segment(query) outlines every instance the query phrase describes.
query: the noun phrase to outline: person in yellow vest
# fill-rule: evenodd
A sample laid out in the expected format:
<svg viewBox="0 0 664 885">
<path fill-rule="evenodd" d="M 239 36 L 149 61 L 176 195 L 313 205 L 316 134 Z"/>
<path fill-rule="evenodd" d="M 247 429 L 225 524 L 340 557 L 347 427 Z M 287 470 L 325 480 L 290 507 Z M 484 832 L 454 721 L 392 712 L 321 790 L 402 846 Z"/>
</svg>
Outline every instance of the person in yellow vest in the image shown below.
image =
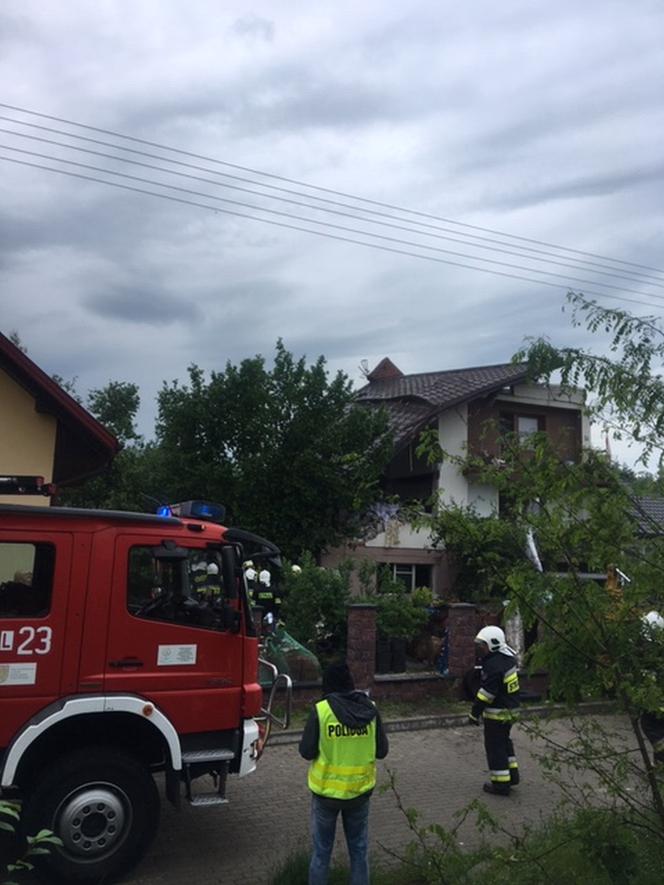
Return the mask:
<svg viewBox="0 0 664 885">
<path fill-rule="evenodd" d="M 330 861 L 335 837 L 337 817 L 341 813 L 350 860 L 350 885 L 367 885 L 369 881 L 368 848 L 368 822 L 370 798 L 376 782 L 376 759 L 383 759 L 388 753 L 388 741 L 376 706 L 364 692 L 355 690 L 353 679 L 346 662 L 328 665 L 323 675 L 323 699 L 315 704 L 309 715 L 299 746 L 300 755 L 311 762 L 308 775 L 308 785 L 312 793 L 311 825 L 313 848 L 309 871 L 309 885 L 327 885 Z"/>
</svg>

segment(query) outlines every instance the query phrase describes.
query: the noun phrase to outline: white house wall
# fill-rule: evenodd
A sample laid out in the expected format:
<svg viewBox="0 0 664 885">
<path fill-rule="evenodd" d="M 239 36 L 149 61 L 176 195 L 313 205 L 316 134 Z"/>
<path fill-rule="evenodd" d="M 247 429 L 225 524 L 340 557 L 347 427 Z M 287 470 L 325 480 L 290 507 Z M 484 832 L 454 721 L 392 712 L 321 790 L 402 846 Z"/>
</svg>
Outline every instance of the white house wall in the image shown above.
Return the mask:
<svg viewBox="0 0 664 885">
<path fill-rule="evenodd" d="M 466 402 L 442 412 L 438 420 L 439 441 L 445 453 L 449 455 L 440 466 L 438 486 L 440 504 L 446 505 L 473 506 L 481 516 L 491 516 L 498 511 L 498 492 L 493 486 L 470 482 L 460 470 L 454 459 L 466 457 L 468 440 L 468 407 Z M 578 411 L 584 404 L 583 394 L 578 392 L 562 395 L 558 385 L 545 386 L 520 383 L 513 388 L 513 393 L 499 394 L 496 399 L 512 404 L 519 403 L 535 406 L 553 407 Z M 394 521 L 373 539 L 365 542 L 366 547 L 379 548 L 395 548 L 421 550 L 431 547 L 431 537 L 427 531 L 413 529 L 411 525 L 404 525 Z M 584 448 L 590 446 L 590 421 L 582 411 L 582 441 Z"/>
<path fill-rule="evenodd" d="M 476 483 L 468 483 L 468 504 L 474 507 L 480 516 L 484 517 L 488 517 L 496 514 L 498 509 L 498 492 L 493 486 Z"/>
<path fill-rule="evenodd" d="M 445 411 L 440 415 L 438 423 L 439 440 L 443 450 L 452 458 L 445 458 L 440 468 L 438 489 L 441 503 L 448 505 L 455 504 L 465 507 L 468 503 L 468 484 L 466 478 L 460 471 L 454 457 L 465 457 L 467 448 L 468 426 L 468 405 L 464 403 L 456 407 Z"/>
<path fill-rule="evenodd" d="M 385 531 L 381 532 L 374 538 L 365 542 L 365 547 L 380 547 L 385 548 L 400 547 L 412 549 L 424 549 L 431 546 L 430 539 L 430 532 L 423 530 L 415 530 L 410 524 L 402 524 L 396 522 Z"/>
</svg>

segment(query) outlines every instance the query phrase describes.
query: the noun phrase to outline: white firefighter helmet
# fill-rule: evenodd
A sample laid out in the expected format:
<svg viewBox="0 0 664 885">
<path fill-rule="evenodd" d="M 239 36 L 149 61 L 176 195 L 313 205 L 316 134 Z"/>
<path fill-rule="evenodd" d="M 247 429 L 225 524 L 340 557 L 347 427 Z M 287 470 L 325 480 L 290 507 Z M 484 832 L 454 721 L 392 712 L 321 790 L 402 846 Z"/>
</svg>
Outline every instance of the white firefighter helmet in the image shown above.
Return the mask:
<svg viewBox="0 0 664 885">
<path fill-rule="evenodd" d="M 643 616 L 642 620 L 647 629 L 664 629 L 664 618 L 659 612 L 652 610 Z"/>
<path fill-rule="evenodd" d="M 247 560 L 243 562 L 243 568 L 245 569 L 254 568 L 254 564 L 252 560 Z"/>
<path fill-rule="evenodd" d="M 491 625 L 484 627 L 480 630 L 475 638 L 475 642 L 484 642 L 488 647 L 490 652 L 499 651 L 506 648 L 506 639 L 503 630 L 499 627 Z"/>
<path fill-rule="evenodd" d="M 209 575 L 218 576 L 219 572 L 219 566 L 215 563 L 210 563 L 207 567 L 207 574 Z"/>
<path fill-rule="evenodd" d="M 302 573 L 302 569 L 299 565 L 295 564 L 294 563 L 291 567 L 291 573 L 296 576 Z"/>
</svg>

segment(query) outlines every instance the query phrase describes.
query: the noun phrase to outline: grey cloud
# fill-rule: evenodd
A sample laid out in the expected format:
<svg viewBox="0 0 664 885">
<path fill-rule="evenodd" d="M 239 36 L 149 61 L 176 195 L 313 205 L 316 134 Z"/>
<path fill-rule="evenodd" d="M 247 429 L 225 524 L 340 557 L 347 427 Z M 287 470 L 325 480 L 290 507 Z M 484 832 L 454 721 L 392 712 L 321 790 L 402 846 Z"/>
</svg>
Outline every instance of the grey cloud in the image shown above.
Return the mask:
<svg viewBox="0 0 664 885">
<path fill-rule="evenodd" d="M 272 42 L 274 38 L 275 30 L 274 22 L 268 19 L 253 15 L 249 15 L 238 19 L 233 23 L 232 30 L 237 34 L 244 37 L 260 38 L 268 42 Z"/>
<path fill-rule="evenodd" d="M 83 303 L 91 313 L 105 318 L 153 326 L 164 326 L 179 320 L 189 324 L 200 320 L 199 307 L 186 297 L 176 298 L 157 289 L 135 287 L 119 288 L 106 285 L 103 292 L 85 297 Z"/>
<path fill-rule="evenodd" d="M 660 181 L 664 178 L 664 164 L 659 164 L 648 169 L 635 169 L 628 171 L 617 171 L 593 176 L 581 175 L 542 187 L 520 191 L 512 189 L 509 194 L 492 198 L 492 205 L 513 208 L 520 208 L 560 200 L 578 199 L 610 195 Z"/>
</svg>

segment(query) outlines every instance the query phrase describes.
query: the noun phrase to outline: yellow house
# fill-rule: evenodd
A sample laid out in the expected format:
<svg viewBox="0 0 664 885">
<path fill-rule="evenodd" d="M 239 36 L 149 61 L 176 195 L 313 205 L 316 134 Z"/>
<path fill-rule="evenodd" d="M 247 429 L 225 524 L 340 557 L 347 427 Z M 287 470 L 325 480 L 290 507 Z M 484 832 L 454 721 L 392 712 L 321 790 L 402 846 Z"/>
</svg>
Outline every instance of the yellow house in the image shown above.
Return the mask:
<svg viewBox="0 0 664 885">
<path fill-rule="evenodd" d="M 0 333 L 0 477 L 27 476 L 43 477 L 44 483 L 64 486 L 100 472 L 108 465 L 119 449 L 119 442 L 96 419 L 5 336 Z M 19 503 L 49 506 L 49 498 L 45 496 L 22 496 Z M 0 496 L 0 503 L 17 503 L 17 497 Z"/>
</svg>

